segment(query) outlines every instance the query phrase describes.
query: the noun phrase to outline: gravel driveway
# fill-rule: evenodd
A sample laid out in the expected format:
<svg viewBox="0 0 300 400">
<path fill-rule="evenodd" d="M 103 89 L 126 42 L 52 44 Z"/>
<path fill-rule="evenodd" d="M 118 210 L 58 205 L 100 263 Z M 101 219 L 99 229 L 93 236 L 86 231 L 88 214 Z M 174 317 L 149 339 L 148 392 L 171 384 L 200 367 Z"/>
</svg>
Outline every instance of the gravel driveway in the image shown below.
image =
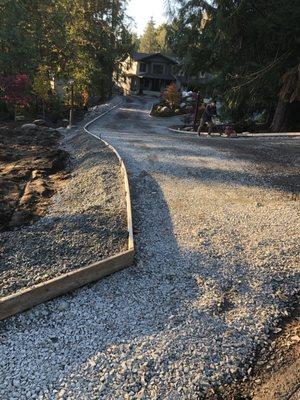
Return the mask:
<svg viewBox="0 0 300 400">
<path fill-rule="evenodd" d="M 290 301 L 300 288 L 297 264 L 299 253 L 299 205 L 296 189 L 298 167 L 295 149 L 300 147 L 299 139 L 258 139 L 231 139 L 199 138 L 167 131 L 166 126 L 177 122 L 149 117 L 151 98 L 128 98 L 124 105 L 96 123 L 93 129 L 95 134 L 102 132 L 104 138 L 117 148 L 126 163 L 131 184 L 137 252 L 135 265 L 97 283 L 0 323 L 0 399 L 169 399 L 205 399 L 209 390 L 245 377 L 258 347 L 266 343 L 270 331 L 281 317 L 288 314 Z"/>
</svg>

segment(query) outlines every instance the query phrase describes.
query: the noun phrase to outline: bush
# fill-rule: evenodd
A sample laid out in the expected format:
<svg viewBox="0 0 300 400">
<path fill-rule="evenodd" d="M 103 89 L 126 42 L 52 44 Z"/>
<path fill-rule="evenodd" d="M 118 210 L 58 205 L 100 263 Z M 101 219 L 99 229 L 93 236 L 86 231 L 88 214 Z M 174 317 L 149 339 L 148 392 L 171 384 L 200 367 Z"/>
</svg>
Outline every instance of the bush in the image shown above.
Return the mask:
<svg viewBox="0 0 300 400">
<path fill-rule="evenodd" d="M 179 107 L 181 99 L 181 95 L 179 92 L 175 83 L 171 83 L 166 89 L 163 94 L 163 98 L 169 107 L 173 110 Z"/>
</svg>

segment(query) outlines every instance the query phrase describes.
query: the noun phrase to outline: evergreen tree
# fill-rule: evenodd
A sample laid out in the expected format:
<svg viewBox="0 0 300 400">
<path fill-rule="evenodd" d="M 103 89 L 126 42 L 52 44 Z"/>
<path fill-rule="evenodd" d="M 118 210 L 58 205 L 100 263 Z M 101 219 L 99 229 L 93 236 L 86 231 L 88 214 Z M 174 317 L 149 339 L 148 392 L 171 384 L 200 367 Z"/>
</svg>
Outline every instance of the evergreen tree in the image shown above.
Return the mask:
<svg viewBox="0 0 300 400">
<path fill-rule="evenodd" d="M 213 72 L 216 78 L 213 84 L 215 92 L 220 94 L 227 104 L 229 112 L 234 120 L 244 119 L 256 112 L 264 111 L 268 118 L 268 125 L 275 117 L 276 123 L 272 123 L 272 129 L 279 130 L 293 128 L 296 122 L 295 117 L 299 108 L 299 95 L 277 97 L 288 75 L 297 84 L 298 71 L 300 48 L 300 5 L 298 0 L 291 0 L 287 2 L 283 0 L 222 0 L 215 1 L 195 0 L 177 0 L 178 12 L 172 23 L 172 34 L 173 50 L 183 61 L 185 69 L 188 73 L 196 75 L 201 71 Z M 294 107 L 294 112 L 287 112 Z M 282 118 L 277 118 L 279 112 Z M 282 103 L 279 108 L 278 101 Z"/>
<path fill-rule="evenodd" d="M 152 17 L 151 17 L 140 40 L 140 51 L 146 53 L 155 53 L 160 51 L 160 49 L 157 38 L 157 33 L 155 25 L 155 23 Z"/>
<path fill-rule="evenodd" d="M 165 23 L 157 27 L 156 32 L 158 46 L 159 50 L 161 53 L 169 55 L 172 54 L 172 51 L 170 47 L 168 39 L 169 37 L 169 25 Z"/>
</svg>

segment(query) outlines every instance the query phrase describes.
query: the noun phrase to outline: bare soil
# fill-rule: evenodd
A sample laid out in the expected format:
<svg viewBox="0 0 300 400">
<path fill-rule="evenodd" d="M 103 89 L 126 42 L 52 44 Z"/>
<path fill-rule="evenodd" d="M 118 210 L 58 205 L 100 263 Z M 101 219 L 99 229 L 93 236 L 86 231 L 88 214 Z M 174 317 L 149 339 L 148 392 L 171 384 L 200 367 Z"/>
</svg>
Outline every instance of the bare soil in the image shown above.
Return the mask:
<svg viewBox="0 0 300 400">
<path fill-rule="evenodd" d="M 210 393 L 206 398 L 211 400 L 300 400 L 300 310 L 298 306 L 294 311 L 293 315 L 285 320 L 270 332 L 270 339 L 269 346 L 258 351 L 256 363 L 248 369 L 248 377 L 245 377 L 233 385 L 226 386 L 217 391 Z"/>
<path fill-rule="evenodd" d="M 60 132 L 44 127 L 40 127 L 35 130 L 25 130 L 13 124 L 5 124 L 0 127 L 0 231 L 9 229 L 32 223 L 38 218 L 45 215 L 51 197 L 58 189 L 61 185 L 61 182 L 67 177 L 66 166 L 69 156 L 66 151 L 59 149 Z"/>
</svg>

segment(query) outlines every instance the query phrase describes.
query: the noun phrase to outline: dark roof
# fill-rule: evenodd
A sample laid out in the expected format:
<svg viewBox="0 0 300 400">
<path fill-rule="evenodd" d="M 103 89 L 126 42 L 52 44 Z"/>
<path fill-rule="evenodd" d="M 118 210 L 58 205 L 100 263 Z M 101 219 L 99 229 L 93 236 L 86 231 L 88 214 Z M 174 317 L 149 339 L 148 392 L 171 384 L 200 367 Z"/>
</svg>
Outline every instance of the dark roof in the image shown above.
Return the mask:
<svg viewBox="0 0 300 400">
<path fill-rule="evenodd" d="M 159 53 L 147 53 L 135 52 L 137 53 L 133 53 L 132 57 L 134 61 L 140 61 L 157 56 L 160 56 L 166 59 L 172 63 L 175 64 L 177 64 L 177 61 L 163 54 L 158 52 Z"/>
<path fill-rule="evenodd" d="M 136 52 L 132 55 L 133 60 L 138 61 L 142 60 L 144 58 L 150 56 L 148 55 L 152 55 L 148 53 Z"/>
</svg>

